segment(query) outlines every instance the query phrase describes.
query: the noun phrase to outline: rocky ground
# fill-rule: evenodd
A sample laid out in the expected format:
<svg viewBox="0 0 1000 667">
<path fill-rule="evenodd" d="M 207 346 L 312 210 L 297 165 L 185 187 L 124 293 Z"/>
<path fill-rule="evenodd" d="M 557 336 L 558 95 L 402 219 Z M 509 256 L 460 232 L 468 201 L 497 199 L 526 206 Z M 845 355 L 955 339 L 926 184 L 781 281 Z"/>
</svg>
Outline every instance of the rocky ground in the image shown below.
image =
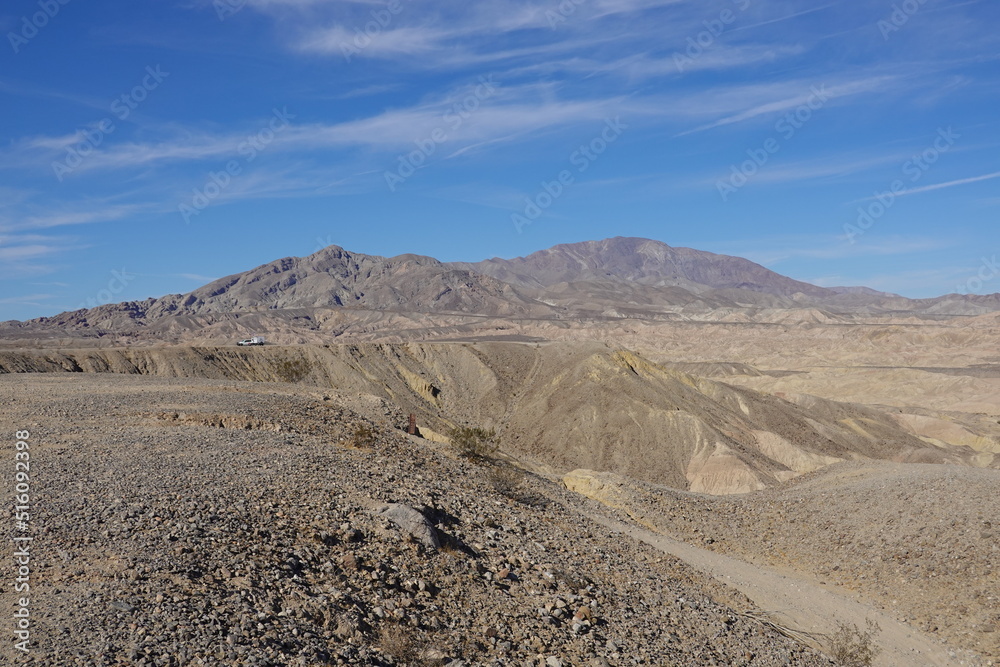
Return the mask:
<svg viewBox="0 0 1000 667">
<path fill-rule="evenodd" d="M 10 374 L 0 377 L 0 419 L 9 434 L 8 464 L 13 472 L 13 431 L 31 430 L 31 516 L 27 532 L 8 528 L 8 536 L 32 535 L 30 572 L 31 652 L 25 657 L 7 641 L 0 648 L 3 661 L 53 665 L 546 665 L 827 665 L 829 660 L 744 614 L 750 601 L 646 545 L 612 534 L 578 510 L 579 496 L 533 474 L 522 480 L 489 472 L 495 468 L 459 458 L 448 447 L 403 435 L 404 416 L 379 400 L 357 395 L 341 396 L 291 385 L 110 375 Z M 14 591 L 6 585 L 0 597 L 6 609 L 14 608 Z M 16 566 L 8 553 L 0 569 L 12 580 Z M 12 496 L 13 474 L 3 474 L 3 494 Z"/>
</svg>

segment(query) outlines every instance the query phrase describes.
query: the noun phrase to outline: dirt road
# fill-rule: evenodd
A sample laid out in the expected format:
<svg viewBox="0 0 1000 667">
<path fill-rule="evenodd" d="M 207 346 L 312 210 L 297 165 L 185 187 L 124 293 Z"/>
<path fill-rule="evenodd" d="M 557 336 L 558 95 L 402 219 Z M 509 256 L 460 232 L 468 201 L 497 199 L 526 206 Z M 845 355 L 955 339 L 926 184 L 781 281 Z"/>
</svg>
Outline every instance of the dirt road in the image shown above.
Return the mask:
<svg viewBox="0 0 1000 667">
<path fill-rule="evenodd" d="M 834 633 L 838 620 L 864 628 L 866 619 L 874 620 L 882 628 L 875 641 L 882 648 L 875 664 L 886 667 L 937 667 L 981 664 L 956 657 L 952 651 L 913 628 L 894 619 L 878 610 L 802 578 L 756 565 L 752 565 L 731 557 L 702 549 L 664 536 L 654 532 L 602 516 L 592 515 L 593 520 L 617 532 L 622 533 L 681 559 L 697 569 L 740 591 L 777 622 L 793 629 L 814 634 Z"/>
</svg>

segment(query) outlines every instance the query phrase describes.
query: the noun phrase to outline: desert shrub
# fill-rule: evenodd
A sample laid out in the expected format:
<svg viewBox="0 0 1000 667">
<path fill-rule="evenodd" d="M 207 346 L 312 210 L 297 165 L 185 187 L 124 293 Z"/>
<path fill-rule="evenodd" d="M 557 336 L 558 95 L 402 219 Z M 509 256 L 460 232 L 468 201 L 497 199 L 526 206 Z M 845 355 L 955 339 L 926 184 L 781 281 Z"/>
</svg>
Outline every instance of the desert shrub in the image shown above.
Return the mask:
<svg viewBox="0 0 1000 667">
<path fill-rule="evenodd" d="M 450 536 L 440 535 L 441 539 L 441 545 L 438 551 L 454 558 L 460 558 L 464 553 L 458 540 Z"/>
<path fill-rule="evenodd" d="M 554 591 L 561 587 L 567 589 L 575 594 L 586 590 L 592 583 L 587 577 L 577 572 L 558 567 L 553 567 L 543 573 L 543 586 Z"/>
<path fill-rule="evenodd" d="M 351 438 L 351 445 L 356 448 L 361 449 L 370 449 L 376 444 L 377 438 L 377 433 L 369 424 L 363 423 L 356 425 Z"/>
<path fill-rule="evenodd" d="M 399 624 L 387 624 L 382 626 L 379 633 L 378 648 L 382 653 L 393 658 L 394 664 L 416 667 L 439 667 L 444 664 L 444 660 L 439 657 L 440 653 L 435 651 L 430 651 L 427 642 L 416 635 L 415 631 Z"/>
<path fill-rule="evenodd" d="M 458 450 L 459 454 L 470 460 L 479 461 L 485 461 L 491 459 L 497 452 L 500 446 L 494 429 L 487 430 L 477 427 L 468 427 L 464 426 L 451 429 L 449 436 L 452 446 Z"/>
<path fill-rule="evenodd" d="M 378 648 L 382 653 L 392 657 L 398 664 L 420 664 L 423 647 L 410 630 L 399 625 L 393 624 L 382 625 L 379 633 Z"/>
<path fill-rule="evenodd" d="M 517 499 L 519 495 L 519 490 L 525 479 L 526 475 L 522 469 L 508 463 L 499 461 L 495 461 L 489 468 L 487 474 L 487 478 L 492 487 L 499 493 L 511 498 Z"/>
<path fill-rule="evenodd" d="M 277 363 L 275 367 L 275 374 L 281 381 L 290 383 L 299 381 L 306 377 L 311 371 L 311 366 L 306 360 L 300 359 L 286 359 Z"/>
<path fill-rule="evenodd" d="M 521 504 L 539 508 L 545 507 L 549 502 L 545 497 L 526 488 L 524 483 L 527 478 L 527 473 L 514 465 L 503 461 L 493 460 L 487 472 L 487 478 L 492 487 L 499 493 Z"/>
<path fill-rule="evenodd" d="M 865 630 L 861 630 L 855 625 L 839 621 L 837 631 L 829 637 L 831 657 L 840 665 L 844 667 L 870 667 L 881 649 L 873 643 L 880 630 L 879 624 L 867 618 Z"/>
</svg>

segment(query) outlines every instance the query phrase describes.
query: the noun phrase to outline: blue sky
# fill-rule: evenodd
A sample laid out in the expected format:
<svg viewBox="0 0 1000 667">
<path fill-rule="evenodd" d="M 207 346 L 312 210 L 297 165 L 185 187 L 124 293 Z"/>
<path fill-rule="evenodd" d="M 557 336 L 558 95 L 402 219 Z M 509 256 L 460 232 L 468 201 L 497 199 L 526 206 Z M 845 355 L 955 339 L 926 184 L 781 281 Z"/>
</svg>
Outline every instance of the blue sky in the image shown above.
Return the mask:
<svg viewBox="0 0 1000 667">
<path fill-rule="evenodd" d="M 285 256 L 305 256 L 330 243 L 369 254 L 421 253 L 452 261 L 523 255 L 555 244 L 624 235 L 748 257 L 786 275 L 824 285 L 862 284 L 915 297 L 1000 290 L 998 213 L 1000 202 L 1000 5 L 980 1 L 600 0 L 458 2 L 450 0 L 150 0 L 140 3 L 69 0 L 10 0 L 0 11 L 0 109 L 0 320 L 38 317 L 88 305 L 189 291 L 208 281 Z"/>
</svg>

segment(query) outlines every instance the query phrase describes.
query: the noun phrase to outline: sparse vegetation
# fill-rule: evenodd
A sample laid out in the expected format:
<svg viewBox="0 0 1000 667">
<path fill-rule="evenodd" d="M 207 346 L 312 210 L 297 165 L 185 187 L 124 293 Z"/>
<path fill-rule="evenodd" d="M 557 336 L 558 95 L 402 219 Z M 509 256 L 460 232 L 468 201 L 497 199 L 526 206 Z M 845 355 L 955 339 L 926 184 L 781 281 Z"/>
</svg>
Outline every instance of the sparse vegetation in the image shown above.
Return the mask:
<svg viewBox="0 0 1000 667">
<path fill-rule="evenodd" d="M 442 553 L 457 559 L 465 554 L 464 553 L 456 539 L 450 536 L 442 535 L 442 542 L 439 551 Z"/>
<path fill-rule="evenodd" d="M 389 624 L 381 627 L 379 634 L 378 648 L 383 653 L 392 657 L 397 663 L 414 665 L 425 664 L 422 659 L 423 647 L 421 642 L 413 635 L 412 631 L 399 625 Z"/>
<path fill-rule="evenodd" d="M 373 448 L 377 440 L 377 435 L 375 430 L 368 423 L 359 423 L 354 429 L 350 443 L 352 447 L 359 449 L 369 449 Z"/>
<path fill-rule="evenodd" d="M 522 469 L 508 462 L 494 459 L 487 470 L 487 478 L 492 487 L 499 493 L 519 503 L 535 507 L 544 507 L 548 502 L 546 498 L 525 488 L 524 482 L 527 478 L 527 473 Z"/>
<path fill-rule="evenodd" d="M 552 573 L 555 583 L 563 585 L 573 592 L 578 592 L 586 589 L 592 583 L 585 577 L 568 569 L 560 568 L 553 568 Z"/>
<path fill-rule="evenodd" d="M 497 492 L 516 500 L 520 498 L 520 489 L 525 479 L 526 475 L 523 470 L 511 464 L 501 461 L 494 461 L 487 472 L 487 476 L 490 483 Z"/>
<path fill-rule="evenodd" d="M 276 363 L 275 370 L 275 375 L 283 382 L 291 383 L 300 381 L 306 377 L 311 371 L 311 366 L 305 359 L 286 359 Z"/>
<path fill-rule="evenodd" d="M 464 426 L 451 429 L 449 436 L 452 445 L 457 449 L 461 456 L 473 461 L 485 462 L 493 458 L 499 449 L 499 444 L 495 430 L 491 429 L 487 430 L 479 427 L 470 427 Z"/>
<path fill-rule="evenodd" d="M 502 453 L 475 465 L 434 441 L 409 440 L 387 425 L 402 423 L 399 410 L 386 417 L 382 402 L 358 400 L 365 414 L 339 403 L 320 404 L 315 386 L 265 394 L 210 381 L 94 376 L 89 385 L 47 382 L 25 374 L 26 397 L 51 400 L 55 430 L 84 434 L 53 469 L 52 502 L 67 510 L 51 516 L 53 548 L 71 549 L 104 530 L 135 545 L 132 558 L 107 564 L 98 550 L 87 550 L 78 566 L 86 575 L 45 610 L 59 626 L 72 630 L 38 646 L 44 664 L 58 663 L 60 654 L 108 641 L 101 628 L 117 628 L 130 619 L 147 624 L 156 641 L 144 645 L 146 662 L 168 661 L 178 643 L 217 662 L 232 661 L 229 654 L 259 656 L 264 664 L 421 666 L 444 663 L 525 665 L 542 655 L 548 664 L 586 665 L 603 652 L 618 664 L 788 664 L 797 667 L 833 667 L 830 642 L 840 617 L 865 629 L 863 616 L 849 616 L 848 607 L 805 583 L 789 589 L 785 613 L 774 615 L 783 626 L 735 610 L 749 603 L 742 595 L 719 595 L 715 581 L 641 542 L 644 532 L 597 529 L 592 515 L 608 515 L 526 467 Z M 652 525 L 652 516 L 712 514 L 722 524 L 762 512 L 774 498 L 753 493 L 745 514 L 725 514 L 701 494 L 672 493 L 661 487 L 640 498 L 656 497 L 663 505 L 621 505 Z M 154 615 L 141 604 L 159 595 L 197 597 L 220 623 L 282 613 L 279 642 L 272 623 L 249 623 L 224 646 L 199 605 L 162 604 Z M 980 530 L 996 531 L 987 501 L 995 497 L 995 477 L 982 475 L 983 494 L 966 525 L 972 544 L 983 544 Z M 911 664 L 915 655 L 929 663 L 945 650 L 924 642 L 914 628 L 912 645 L 885 646 L 875 659 Z M 93 473 L 123 501 L 115 504 L 76 502 L 77 479 Z M 864 633 L 845 625 L 841 664 L 867 664 Z M 762 590 L 778 580 L 765 571 L 747 575 L 747 564 L 711 566 L 718 577 L 739 572 Z M 110 406 L 128 404 L 138 438 L 106 425 Z M 810 623 L 798 610 L 810 610 L 833 619 L 826 635 L 813 638 L 793 629 Z M 409 547 L 409 537 L 433 526 L 441 542 L 439 551 Z M 0 405 L 8 422 L 29 421 L 35 401 Z M 331 442 L 350 443 L 356 431 L 360 440 L 376 434 L 375 452 L 326 445 Z M 551 498 L 549 510 L 520 505 L 500 493 Z M 185 576 L 160 579 L 144 576 L 166 561 Z M 122 592 L 100 604 L 88 603 L 111 579 Z M 244 416 L 282 429 L 244 431 Z M 210 517 L 210 539 L 200 539 L 199 516 Z M 222 416 L 230 432 L 203 426 Z M 212 451 L 213 465 L 195 466 L 207 449 Z M 92 466 L 95 456 L 108 456 L 108 465 Z M 875 642 L 900 629 L 884 627 Z M 248 595 L 231 595 L 232 585 L 245 589 Z M 830 534 L 820 534 L 816 543 L 830 544 Z M 980 617 L 959 618 L 970 628 Z M 193 390 L 199 390 L 198 405 L 190 406 Z M 192 488 L 214 492 L 190 497 Z"/>
<path fill-rule="evenodd" d="M 880 630 L 879 624 L 867 618 L 865 631 L 860 629 L 855 625 L 838 620 L 838 631 L 829 637 L 830 644 L 829 648 L 831 656 L 841 667 L 870 667 L 879 653 L 881 649 L 873 643 Z"/>
</svg>

